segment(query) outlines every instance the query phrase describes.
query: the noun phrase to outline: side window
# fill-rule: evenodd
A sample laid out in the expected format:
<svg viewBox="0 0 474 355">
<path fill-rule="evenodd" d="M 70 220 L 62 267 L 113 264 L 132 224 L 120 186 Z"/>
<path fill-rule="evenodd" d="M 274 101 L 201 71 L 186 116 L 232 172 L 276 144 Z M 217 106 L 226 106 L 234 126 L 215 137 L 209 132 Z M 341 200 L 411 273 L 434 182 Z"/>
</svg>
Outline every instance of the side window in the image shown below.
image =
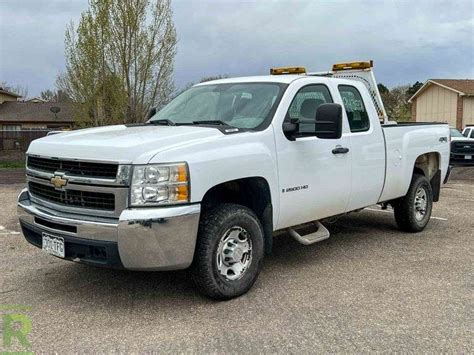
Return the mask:
<svg viewBox="0 0 474 355">
<path fill-rule="evenodd" d="M 369 130 L 370 124 L 369 118 L 362 98 L 359 92 L 355 87 L 351 86 L 344 85 L 340 85 L 338 88 L 343 101 L 344 106 L 347 116 L 351 132 L 361 132 Z"/>
<path fill-rule="evenodd" d="M 465 129 L 462 134 L 466 137 L 469 138 L 470 129 Z"/>
<path fill-rule="evenodd" d="M 295 96 L 288 110 L 286 119 L 315 119 L 317 109 L 321 104 L 333 102 L 332 98 L 328 89 L 325 85 L 319 84 L 313 85 L 306 86 L 300 89 Z M 300 124 L 299 132 L 313 132 L 315 128 L 315 124 Z"/>
<path fill-rule="evenodd" d="M 471 131 L 470 138 L 474 138 L 474 129 L 471 129 Z"/>
</svg>

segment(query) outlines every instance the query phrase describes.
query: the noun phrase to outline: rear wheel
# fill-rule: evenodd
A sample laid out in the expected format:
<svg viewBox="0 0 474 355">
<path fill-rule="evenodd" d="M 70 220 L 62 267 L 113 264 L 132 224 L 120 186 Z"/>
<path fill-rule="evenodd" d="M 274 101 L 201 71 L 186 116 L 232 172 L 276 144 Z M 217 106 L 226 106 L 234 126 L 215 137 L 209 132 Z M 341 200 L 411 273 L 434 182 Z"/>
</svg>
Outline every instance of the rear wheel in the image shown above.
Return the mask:
<svg viewBox="0 0 474 355">
<path fill-rule="evenodd" d="M 412 179 L 409 189 L 406 195 L 393 203 L 395 217 L 398 227 L 402 230 L 409 232 L 420 232 L 425 228 L 429 221 L 431 216 L 433 199 L 433 194 L 431 186 L 428 179 L 422 175 L 415 174 Z"/>
<path fill-rule="evenodd" d="M 237 297 L 247 292 L 252 286 L 256 280 L 260 271 L 264 253 L 263 229 L 256 215 L 249 209 L 243 206 L 232 204 L 221 204 L 203 214 L 200 224 L 197 244 L 192 268 L 193 278 L 199 289 L 209 297 L 222 300 Z"/>
</svg>

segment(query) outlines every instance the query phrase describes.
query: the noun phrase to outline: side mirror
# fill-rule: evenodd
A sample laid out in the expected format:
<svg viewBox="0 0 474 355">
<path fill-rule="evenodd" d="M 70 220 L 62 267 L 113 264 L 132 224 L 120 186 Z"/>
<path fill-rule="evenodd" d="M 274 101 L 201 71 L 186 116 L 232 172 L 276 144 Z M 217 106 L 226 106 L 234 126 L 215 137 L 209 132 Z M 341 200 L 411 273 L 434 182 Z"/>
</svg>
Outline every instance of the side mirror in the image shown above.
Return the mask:
<svg viewBox="0 0 474 355">
<path fill-rule="evenodd" d="M 299 120 L 297 119 L 291 119 L 288 121 L 284 121 L 283 126 L 283 132 L 288 135 L 291 135 L 297 132 L 299 128 Z"/>
<path fill-rule="evenodd" d="M 150 109 L 147 115 L 146 120 L 147 121 L 157 113 L 157 111 L 156 107 L 154 107 Z"/>
<path fill-rule="evenodd" d="M 321 104 L 317 109 L 316 113 L 315 134 L 318 138 L 327 139 L 337 139 L 341 137 L 342 133 L 342 107 L 340 104 L 330 103 L 325 104 Z"/>
</svg>

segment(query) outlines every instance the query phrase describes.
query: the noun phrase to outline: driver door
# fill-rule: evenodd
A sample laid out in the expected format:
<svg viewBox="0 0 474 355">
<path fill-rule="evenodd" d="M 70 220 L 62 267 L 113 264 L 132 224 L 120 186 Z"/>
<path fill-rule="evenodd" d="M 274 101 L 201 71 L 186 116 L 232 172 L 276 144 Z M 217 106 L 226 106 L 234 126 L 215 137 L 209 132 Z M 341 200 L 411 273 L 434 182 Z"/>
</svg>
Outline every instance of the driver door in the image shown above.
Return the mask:
<svg viewBox="0 0 474 355">
<path fill-rule="evenodd" d="M 343 133 L 340 139 L 322 139 L 314 136 L 297 138 L 293 141 L 283 134 L 282 127 L 275 127 L 279 181 L 280 187 L 280 212 L 278 228 L 283 228 L 315 220 L 345 212 L 351 192 L 351 151 L 347 123 L 343 118 Z M 303 119 L 314 119 L 316 115 L 316 110 L 319 105 L 333 102 L 329 88 L 323 84 L 312 84 L 301 87 L 295 95 L 289 107 L 285 120 L 294 118 Z M 311 124 L 301 124 L 300 132 L 311 132 L 315 126 Z M 348 152 L 342 154 L 338 147 L 349 148 Z"/>
</svg>

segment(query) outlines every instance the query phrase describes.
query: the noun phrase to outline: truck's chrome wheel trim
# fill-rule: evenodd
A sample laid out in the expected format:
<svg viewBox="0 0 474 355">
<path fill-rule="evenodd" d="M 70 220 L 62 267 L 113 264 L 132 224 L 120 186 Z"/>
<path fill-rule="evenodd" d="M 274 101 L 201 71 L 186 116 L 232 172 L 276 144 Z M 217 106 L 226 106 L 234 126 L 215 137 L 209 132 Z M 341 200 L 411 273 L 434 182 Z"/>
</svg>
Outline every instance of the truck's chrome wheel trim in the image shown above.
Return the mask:
<svg viewBox="0 0 474 355">
<path fill-rule="evenodd" d="M 415 197 L 414 206 L 415 204 L 415 216 L 416 220 L 421 221 L 425 216 L 427 208 L 427 195 L 426 191 L 424 187 L 419 187 L 416 192 Z"/>
<path fill-rule="evenodd" d="M 252 260 L 252 242 L 248 233 L 243 227 L 234 226 L 226 231 L 219 242 L 216 258 L 217 268 L 220 274 L 230 281 L 238 280 L 243 276 L 250 265 Z"/>
</svg>

